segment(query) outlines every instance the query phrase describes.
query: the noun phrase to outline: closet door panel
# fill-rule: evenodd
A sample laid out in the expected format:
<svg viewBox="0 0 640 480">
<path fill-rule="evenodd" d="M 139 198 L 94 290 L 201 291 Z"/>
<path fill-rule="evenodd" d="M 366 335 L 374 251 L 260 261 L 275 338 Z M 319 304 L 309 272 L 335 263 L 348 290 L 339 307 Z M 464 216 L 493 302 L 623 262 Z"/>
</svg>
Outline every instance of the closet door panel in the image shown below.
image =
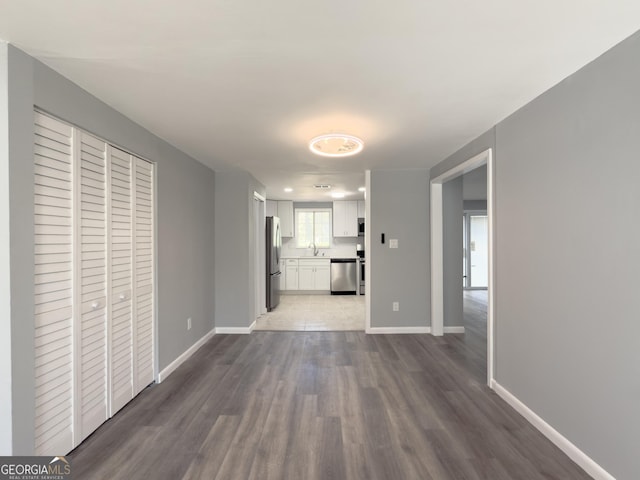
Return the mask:
<svg viewBox="0 0 640 480">
<path fill-rule="evenodd" d="M 78 349 L 79 353 L 79 378 L 78 413 L 80 417 L 80 438 L 84 439 L 108 418 L 107 339 L 107 222 L 106 214 L 107 178 L 106 144 L 90 135 L 80 131 L 79 214 L 79 246 L 81 252 L 79 270 L 79 300 L 80 304 Z"/>
<path fill-rule="evenodd" d="M 34 305 L 35 323 L 35 455 L 54 455 L 70 451 L 73 447 L 73 332 L 72 328 L 73 308 L 72 280 L 73 276 L 73 206 L 72 201 L 73 183 L 72 170 L 73 136 L 72 128 L 37 112 L 34 116 L 35 143 L 34 148 L 34 195 L 35 213 L 34 217 L 35 251 Z"/>
<path fill-rule="evenodd" d="M 153 251 L 153 164 L 134 157 L 135 167 L 134 203 L 135 207 L 135 221 L 134 225 L 135 250 L 134 287 L 135 297 L 134 301 L 135 317 L 135 354 L 134 358 L 136 377 L 135 388 L 137 393 L 154 381 L 154 351 L 153 347 L 154 339 L 154 301 L 153 280 L 154 276 Z"/>
<path fill-rule="evenodd" d="M 111 415 L 115 413 L 134 397 L 133 367 L 133 311 L 132 307 L 133 271 L 133 235 L 132 158 L 129 154 L 112 147 L 110 151 L 110 251 L 111 274 L 110 279 L 111 301 L 111 338 L 110 355 L 111 369 L 110 373 Z"/>
</svg>

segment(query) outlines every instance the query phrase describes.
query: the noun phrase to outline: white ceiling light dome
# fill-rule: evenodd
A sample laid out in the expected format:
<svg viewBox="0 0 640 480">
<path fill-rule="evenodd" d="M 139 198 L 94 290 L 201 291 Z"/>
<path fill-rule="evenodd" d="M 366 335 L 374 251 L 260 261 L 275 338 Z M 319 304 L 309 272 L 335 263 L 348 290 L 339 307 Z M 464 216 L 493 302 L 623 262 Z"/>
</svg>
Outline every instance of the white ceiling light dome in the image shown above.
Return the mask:
<svg viewBox="0 0 640 480">
<path fill-rule="evenodd" d="M 318 155 L 330 157 L 341 157 L 354 155 L 363 150 L 364 142 L 359 138 L 351 135 L 338 133 L 331 133 L 318 136 L 312 139 L 309 143 L 309 150 Z"/>
</svg>

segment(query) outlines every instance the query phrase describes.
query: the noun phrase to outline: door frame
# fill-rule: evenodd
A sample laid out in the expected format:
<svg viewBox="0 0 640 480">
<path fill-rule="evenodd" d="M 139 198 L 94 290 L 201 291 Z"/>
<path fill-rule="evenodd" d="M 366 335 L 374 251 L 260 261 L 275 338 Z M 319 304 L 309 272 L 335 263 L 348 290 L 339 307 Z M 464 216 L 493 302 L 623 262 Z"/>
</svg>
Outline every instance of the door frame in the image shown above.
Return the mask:
<svg viewBox="0 0 640 480">
<path fill-rule="evenodd" d="M 431 333 L 435 336 L 442 336 L 444 332 L 444 268 L 443 251 L 444 247 L 443 232 L 443 207 L 442 184 L 484 165 L 487 165 L 487 206 L 488 228 L 488 298 L 487 321 L 487 384 L 491 386 L 494 376 L 494 361 L 495 347 L 494 334 L 495 310 L 494 306 L 495 290 L 495 229 L 494 192 L 494 167 L 493 150 L 489 148 L 430 180 L 431 246 Z"/>
<path fill-rule="evenodd" d="M 254 272 L 254 294 L 253 323 L 260 316 L 266 313 L 266 235 L 265 227 L 266 209 L 266 198 L 254 190 L 253 195 L 254 235 L 254 250 L 253 254 Z"/>
</svg>

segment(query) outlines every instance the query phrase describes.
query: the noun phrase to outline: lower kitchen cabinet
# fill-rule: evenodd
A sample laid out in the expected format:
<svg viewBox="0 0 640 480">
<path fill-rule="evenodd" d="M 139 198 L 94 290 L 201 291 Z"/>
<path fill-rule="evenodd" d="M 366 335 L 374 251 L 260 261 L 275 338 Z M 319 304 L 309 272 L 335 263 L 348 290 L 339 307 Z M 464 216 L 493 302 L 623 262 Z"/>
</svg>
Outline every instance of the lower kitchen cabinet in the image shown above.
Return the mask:
<svg viewBox="0 0 640 480">
<path fill-rule="evenodd" d="M 324 290 L 329 291 L 331 287 L 330 286 L 330 264 L 326 264 L 328 265 L 316 266 L 315 279 L 315 290 Z"/>
<path fill-rule="evenodd" d="M 327 258 L 308 258 L 290 259 L 283 259 L 283 274 L 284 278 L 282 284 L 282 291 L 293 291 L 297 290 L 306 291 L 330 291 L 330 260 Z"/>
<path fill-rule="evenodd" d="M 285 278 L 283 284 L 282 290 L 298 290 L 299 288 L 298 259 L 284 259 L 285 267 L 284 271 L 285 273 Z"/>
<path fill-rule="evenodd" d="M 299 259 L 299 277 L 298 284 L 300 290 L 322 290 L 326 291 L 330 290 L 330 259 Z"/>
</svg>

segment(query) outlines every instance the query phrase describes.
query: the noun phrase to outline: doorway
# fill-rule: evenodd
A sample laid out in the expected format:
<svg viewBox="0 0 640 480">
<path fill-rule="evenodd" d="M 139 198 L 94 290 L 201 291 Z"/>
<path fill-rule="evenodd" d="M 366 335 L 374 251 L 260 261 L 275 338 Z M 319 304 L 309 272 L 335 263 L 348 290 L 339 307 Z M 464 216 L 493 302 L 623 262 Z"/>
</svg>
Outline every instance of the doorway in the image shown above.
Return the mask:
<svg viewBox="0 0 640 480">
<path fill-rule="evenodd" d="M 486 210 L 482 211 L 469 211 L 465 210 L 463 214 L 463 287 L 465 290 L 478 289 L 486 289 L 488 286 L 488 218 Z"/>
<path fill-rule="evenodd" d="M 494 252 L 494 233 L 493 229 L 494 221 L 493 201 L 494 195 L 493 175 L 494 171 L 492 149 L 488 149 L 432 179 L 430 183 L 431 207 L 431 334 L 438 336 L 445 334 L 444 319 L 444 306 L 445 302 L 444 235 L 443 184 L 485 165 L 487 170 L 486 179 L 486 218 L 484 227 L 487 232 L 486 267 L 487 274 L 486 299 L 486 325 L 487 383 L 491 386 L 494 375 Z M 481 221 L 473 227 L 483 227 Z M 466 233 L 470 234 L 470 225 Z"/>
</svg>

